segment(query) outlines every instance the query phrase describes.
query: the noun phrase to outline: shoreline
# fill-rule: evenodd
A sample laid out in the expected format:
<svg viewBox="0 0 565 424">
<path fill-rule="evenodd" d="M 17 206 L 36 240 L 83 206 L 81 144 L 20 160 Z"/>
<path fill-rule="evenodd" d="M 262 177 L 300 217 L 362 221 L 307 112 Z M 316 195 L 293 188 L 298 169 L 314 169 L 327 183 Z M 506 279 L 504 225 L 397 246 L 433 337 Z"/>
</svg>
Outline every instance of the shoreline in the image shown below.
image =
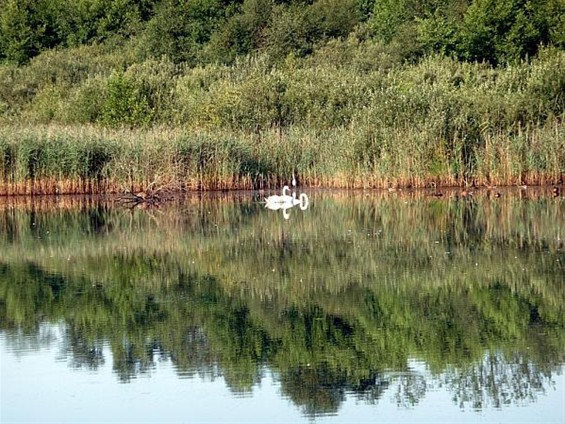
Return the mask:
<svg viewBox="0 0 565 424">
<path fill-rule="evenodd" d="M 328 188 L 300 186 L 295 189 L 301 192 L 305 192 L 314 199 L 319 195 L 325 196 L 329 194 L 333 197 L 347 199 L 355 199 L 361 197 L 365 197 L 377 200 L 389 199 L 393 197 L 410 200 L 430 199 L 428 200 L 480 199 L 485 198 L 494 200 L 507 198 L 536 199 L 560 199 L 565 198 L 565 185 L 559 185 L 476 187 L 470 189 L 451 187 L 396 189 L 373 188 L 369 189 Z M 48 208 L 52 206 L 66 208 L 82 207 L 86 205 L 94 205 L 105 204 L 110 205 L 118 203 L 121 196 L 117 193 L 102 194 L 98 193 L 70 194 L 24 194 L 0 195 L 0 209 L 16 207 L 31 207 Z M 269 189 L 240 189 L 228 190 L 188 191 L 172 193 L 171 197 L 159 204 L 190 203 L 197 203 L 216 200 L 227 201 L 248 200 L 255 197 L 261 198 L 265 195 L 277 192 L 275 188 Z"/>
<path fill-rule="evenodd" d="M 174 198 L 181 198 L 187 195 L 207 193 L 231 193 L 256 191 L 261 192 L 270 192 L 279 190 L 283 185 L 288 184 L 282 179 L 278 182 L 268 182 L 264 185 L 254 186 L 247 181 L 240 183 L 230 181 L 207 183 L 192 179 L 186 182 L 177 182 L 161 186 L 148 183 L 135 182 L 127 186 L 106 180 L 67 180 L 59 181 L 51 179 L 45 179 L 12 184 L 0 180 L 0 198 L 48 196 L 118 196 L 128 194 L 137 194 L 143 196 L 149 196 L 156 192 L 161 191 Z M 559 194 L 565 193 L 565 172 L 557 178 L 531 178 L 523 180 L 519 183 L 505 184 L 472 184 L 446 185 L 436 184 L 436 180 L 424 181 L 417 185 L 395 182 L 391 184 L 368 184 L 364 181 L 332 184 L 309 183 L 307 179 L 301 179 L 304 183 L 299 185 L 301 189 L 312 190 L 334 190 L 393 193 L 402 194 L 420 192 L 427 193 L 432 196 L 440 197 L 445 193 L 458 193 L 464 197 L 479 192 L 496 192 L 514 190 L 557 190 Z"/>
</svg>

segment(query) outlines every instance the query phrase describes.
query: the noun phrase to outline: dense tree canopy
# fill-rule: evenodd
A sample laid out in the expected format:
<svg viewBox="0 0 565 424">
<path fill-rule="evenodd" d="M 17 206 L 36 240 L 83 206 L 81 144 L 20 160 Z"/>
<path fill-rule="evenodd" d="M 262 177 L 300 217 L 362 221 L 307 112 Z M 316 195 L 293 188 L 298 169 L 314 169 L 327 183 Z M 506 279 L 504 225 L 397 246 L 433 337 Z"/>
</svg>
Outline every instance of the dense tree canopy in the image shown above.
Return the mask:
<svg viewBox="0 0 565 424">
<path fill-rule="evenodd" d="M 260 50 L 267 50 L 275 60 L 284 59 L 288 54 L 307 55 L 331 39 L 351 36 L 375 38 L 401 52 L 402 59 L 413 60 L 426 53 L 437 52 L 453 55 L 462 60 L 487 61 L 493 64 L 503 64 L 535 55 L 540 45 L 552 44 L 562 48 L 565 44 L 565 0 L 559 0 L 400 0 L 140 0 L 79 0 L 72 2 L 61 0 L 0 0 L 0 60 L 23 64 L 46 49 L 127 39 L 142 58 L 165 56 L 174 61 L 192 64 L 211 62 L 232 62 L 236 57 Z"/>
</svg>

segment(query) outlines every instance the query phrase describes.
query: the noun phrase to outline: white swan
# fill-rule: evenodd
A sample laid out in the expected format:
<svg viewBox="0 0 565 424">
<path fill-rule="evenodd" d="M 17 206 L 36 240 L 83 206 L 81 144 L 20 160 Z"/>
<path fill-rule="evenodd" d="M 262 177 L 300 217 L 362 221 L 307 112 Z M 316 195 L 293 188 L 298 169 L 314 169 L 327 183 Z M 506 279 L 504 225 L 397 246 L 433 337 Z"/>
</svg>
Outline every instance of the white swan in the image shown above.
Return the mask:
<svg viewBox="0 0 565 424">
<path fill-rule="evenodd" d="M 302 192 L 298 198 L 294 190 L 290 196 L 290 188 L 286 185 L 282 188 L 281 195 L 272 195 L 265 198 L 265 207 L 271 210 L 282 210 L 284 219 L 290 219 L 289 209 L 298 205 L 302 211 L 308 209 L 309 201 L 308 196 Z M 296 183 L 293 175 L 293 187 Z"/>
<path fill-rule="evenodd" d="M 290 188 L 285 185 L 282 189 L 281 195 L 272 195 L 266 198 L 265 199 L 266 207 L 270 207 L 267 205 L 289 204 L 289 207 L 293 206 L 293 198 L 290 194 Z M 278 209 L 280 208 L 275 208 Z"/>
<path fill-rule="evenodd" d="M 295 193 L 294 197 L 286 194 L 286 190 L 284 190 L 289 188 L 285 186 L 283 189 L 282 195 L 272 195 L 265 199 L 265 207 L 271 210 L 281 210 L 282 208 L 282 213 L 285 220 L 288 220 L 290 217 L 289 209 L 293 207 L 294 205 Z"/>
</svg>

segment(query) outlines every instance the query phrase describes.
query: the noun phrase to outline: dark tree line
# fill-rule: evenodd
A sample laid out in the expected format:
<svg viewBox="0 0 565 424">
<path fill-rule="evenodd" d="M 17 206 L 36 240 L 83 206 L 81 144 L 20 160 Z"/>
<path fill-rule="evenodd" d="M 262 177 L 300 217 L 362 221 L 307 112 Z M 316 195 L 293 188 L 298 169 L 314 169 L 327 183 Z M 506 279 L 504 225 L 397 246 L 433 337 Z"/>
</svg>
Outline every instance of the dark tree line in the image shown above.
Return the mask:
<svg viewBox="0 0 565 424">
<path fill-rule="evenodd" d="M 172 61 L 193 64 L 212 62 L 230 62 L 239 56 L 266 50 L 276 60 L 283 59 L 290 53 L 301 56 L 307 55 L 331 39 L 352 36 L 375 39 L 402 52 L 404 59 L 413 60 L 432 51 L 455 56 L 462 60 L 487 61 L 493 64 L 503 64 L 535 55 L 540 45 L 552 44 L 561 48 L 565 47 L 565 1 L 561 0 L 240 0 L 79 0 L 71 2 L 63 0 L 0 0 L 0 60 L 22 64 L 47 49 L 72 47 L 84 44 L 128 41 L 127 48 L 138 49 L 140 58 L 168 56 Z"/>
</svg>

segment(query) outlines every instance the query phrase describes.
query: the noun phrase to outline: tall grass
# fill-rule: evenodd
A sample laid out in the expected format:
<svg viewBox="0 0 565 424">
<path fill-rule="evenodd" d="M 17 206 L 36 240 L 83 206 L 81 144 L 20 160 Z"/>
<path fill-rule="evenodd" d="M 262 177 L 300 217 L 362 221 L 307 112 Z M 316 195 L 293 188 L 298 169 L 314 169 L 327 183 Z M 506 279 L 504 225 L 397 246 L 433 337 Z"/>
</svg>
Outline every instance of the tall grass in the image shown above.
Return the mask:
<svg viewBox="0 0 565 424">
<path fill-rule="evenodd" d="M 559 125 L 546 126 L 522 131 L 511 137 L 499 133 L 486 136 L 484 146 L 475 147 L 469 160 L 461 153 L 454 155 L 453 150 L 462 152 L 465 142 L 464 138 L 438 144 L 430 135 L 411 128 L 400 129 L 387 137 L 361 128 L 339 128 L 331 131 L 314 132 L 304 127 L 293 127 L 285 131 L 270 129 L 254 133 L 229 130 L 188 130 L 157 128 L 144 130 L 106 129 L 95 126 L 50 126 L 28 127 L 6 126 L 0 129 L 0 194 L 95 193 L 138 192 L 155 185 L 177 190 L 201 190 L 267 188 L 282 185 L 294 173 L 303 185 L 322 187 L 367 188 L 398 186 L 426 187 L 432 184 L 451 186 L 470 184 L 539 184 L 559 182 L 563 175 L 565 130 Z"/>
<path fill-rule="evenodd" d="M 565 52 L 546 48 L 533 60 L 502 69 L 483 64 L 470 64 L 443 57 L 429 57 L 414 65 L 391 64 L 375 44 L 347 41 L 330 44 L 307 59 L 288 58 L 286 62 L 274 66 L 267 55 L 241 58 L 232 66 L 210 65 L 190 68 L 163 60 L 139 62 L 95 46 L 40 55 L 24 68 L 0 66 L 0 138 L 3 193 L 38 192 L 114 191 L 125 185 L 137 189 L 158 180 L 181 187 L 209 189 L 263 187 L 278 183 L 294 171 L 305 184 L 342 187 L 367 187 L 490 184 L 500 185 L 560 183 L 565 173 L 565 137 L 562 122 L 565 114 Z M 374 65 L 359 56 L 373 52 Z M 61 66 L 55 59 L 63 57 Z"/>
</svg>

